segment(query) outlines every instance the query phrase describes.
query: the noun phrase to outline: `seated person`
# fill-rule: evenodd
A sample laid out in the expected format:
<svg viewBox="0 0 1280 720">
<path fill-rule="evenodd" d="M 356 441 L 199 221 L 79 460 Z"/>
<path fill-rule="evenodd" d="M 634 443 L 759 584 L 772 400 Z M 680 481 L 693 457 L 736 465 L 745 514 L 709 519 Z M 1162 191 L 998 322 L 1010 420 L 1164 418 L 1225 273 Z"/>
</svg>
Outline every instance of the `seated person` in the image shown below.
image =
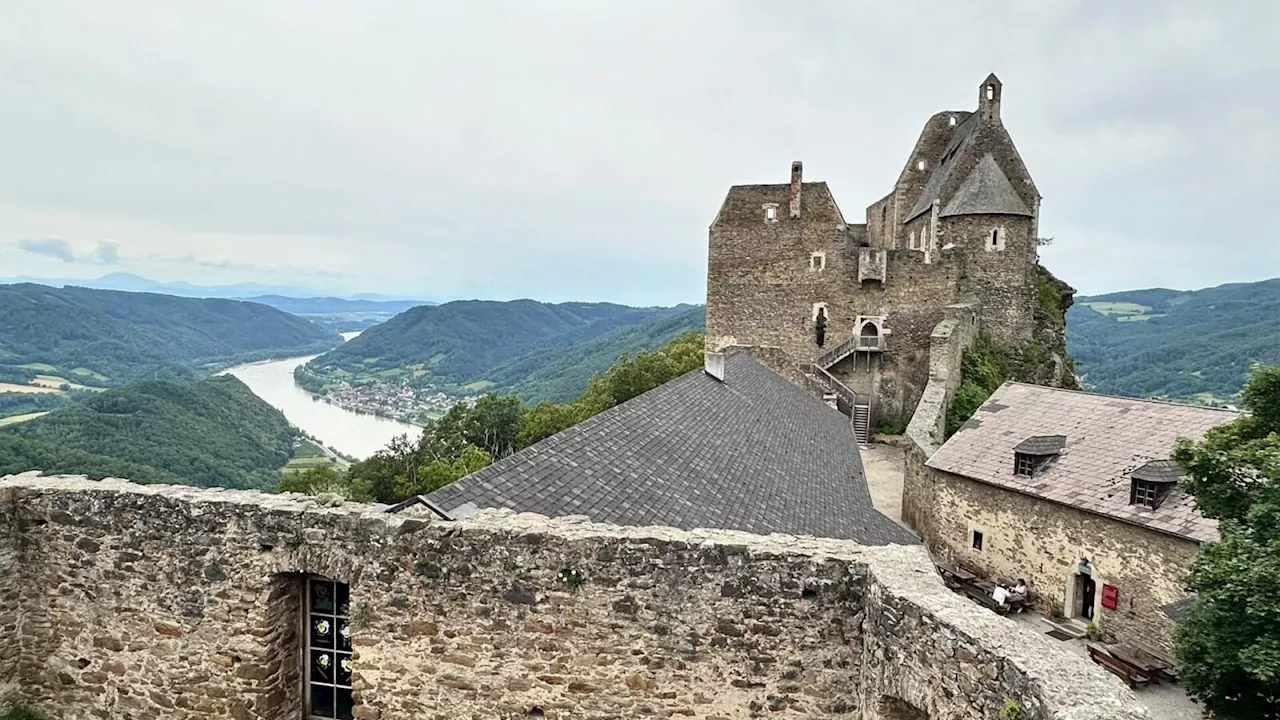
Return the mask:
<svg viewBox="0 0 1280 720">
<path fill-rule="evenodd" d="M 1025 580 L 1020 577 L 1010 591 L 1010 596 L 1014 599 L 1023 601 L 1027 600 L 1028 589 Z"/>
<path fill-rule="evenodd" d="M 1009 591 L 1001 585 L 997 584 L 993 590 L 992 597 L 998 604 L 1002 606 L 1007 604 L 1007 601 L 1010 595 Z"/>
</svg>

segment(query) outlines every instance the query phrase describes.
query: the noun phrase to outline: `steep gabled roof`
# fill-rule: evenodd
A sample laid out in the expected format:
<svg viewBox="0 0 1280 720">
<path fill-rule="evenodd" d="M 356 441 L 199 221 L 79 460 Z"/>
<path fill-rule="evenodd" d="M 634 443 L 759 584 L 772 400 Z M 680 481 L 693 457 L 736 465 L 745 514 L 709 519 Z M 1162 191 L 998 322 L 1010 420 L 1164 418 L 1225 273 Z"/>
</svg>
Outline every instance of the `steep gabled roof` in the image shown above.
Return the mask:
<svg viewBox="0 0 1280 720">
<path fill-rule="evenodd" d="M 1155 510 L 1129 503 L 1132 476 L 1154 470 L 1151 461 L 1168 459 L 1177 437 L 1200 437 L 1207 429 L 1233 421 L 1238 413 L 1202 407 L 1093 394 L 1010 382 L 1001 386 L 961 429 L 927 460 L 927 467 L 1193 540 L 1208 541 L 1217 539 L 1217 521 L 1203 517 L 1192 496 L 1174 487 Z M 1057 460 L 1030 478 L 1015 475 L 1014 448 L 1030 435 L 1064 435 L 1067 441 Z"/>
<path fill-rule="evenodd" d="M 903 221 L 910 221 L 930 208 L 934 200 L 940 199 L 941 194 L 957 163 L 953 155 L 978 126 L 980 122 L 978 113 L 956 112 L 956 116 L 965 115 L 964 119 L 953 128 L 947 145 L 939 157 L 933 159 L 933 169 L 918 199 L 906 216 Z"/>
<path fill-rule="evenodd" d="M 940 213 L 939 217 L 980 214 L 997 214 L 1031 216 L 1033 214 L 1014 189 L 1012 185 L 991 154 L 986 154 L 973 169 L 963 183 Z"/>
<path fill-rule="evenodd" d="M 850 539 L 872 545 L 917 543 L 915 536 L 873 508 L 849 419 L 748 356 L 739 352 L 726 358 L 725 382 L 719 381 L 699 369 L 607 411 L 430 494 L 429 499 L 449 512 L 470 503 L 477 508 L 507 508 L 555 516 L 585 515 L 598 522 L 626 525 L 665 525 L 683 529 L 715 528 L 764 533 L 778 532 Z"/>
</svg>

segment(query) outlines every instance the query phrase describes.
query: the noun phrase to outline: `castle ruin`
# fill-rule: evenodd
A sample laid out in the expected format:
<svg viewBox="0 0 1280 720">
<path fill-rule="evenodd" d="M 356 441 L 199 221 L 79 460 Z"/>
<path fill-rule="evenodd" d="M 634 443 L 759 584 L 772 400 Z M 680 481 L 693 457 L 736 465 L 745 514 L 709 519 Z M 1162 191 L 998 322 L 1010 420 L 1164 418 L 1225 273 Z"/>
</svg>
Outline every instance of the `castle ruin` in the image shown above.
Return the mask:
<svg viewBox="0 0 1280 720">
<path fill-rule="evenodd" d="M 928 119 L 891 192 L 866 208 L 864 223 L 847 223 L 826 182 L 804 182 L 802 163 L 793 163 L 789 184 L 733 186 L 710 227 L 706 341 L 711 352 L 740 347 L 754 353 L 782 374 L 821 393 L 851 415 L 860 440 L 878 423 L 905 426 L 918 406 L 930 377 L 930 350 L 943 319 L 967 323 L 966 343 L 979 332 L 1011 347 L 1036 335 L 1037 239 L 1040 194 L 1001 120 L 1002 84 L 993 73 L 980 84 L 977 110 L 940 112 Z M 1064 357 L 1054 360 L 1060 380 Z"/>
</svg>

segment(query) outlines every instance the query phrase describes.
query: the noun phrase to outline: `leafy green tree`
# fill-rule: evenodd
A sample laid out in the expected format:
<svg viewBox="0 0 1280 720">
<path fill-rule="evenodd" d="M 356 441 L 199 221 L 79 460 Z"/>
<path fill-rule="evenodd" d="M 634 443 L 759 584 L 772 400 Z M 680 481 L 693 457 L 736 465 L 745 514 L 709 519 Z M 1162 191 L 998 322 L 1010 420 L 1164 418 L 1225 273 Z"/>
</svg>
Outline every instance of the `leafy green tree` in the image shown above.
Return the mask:
<svg viewBox="0 0 1280 720">
<path fill-rule="evenodd" d="M 517 397 L 488 394 L 478 400 L 470 410 L 464 424 L 464 436 L 467 443 L 472 447 L 484 449 L 491 458 L 500 458 L 510 454 L 516 449 L 519 435 L 524 416 L 522 405 Z"/>
<path fill-rule="evenodd" d="M 282 471 L 276 487 L 276 492 L 296 492 L 314 495 L 331 493 L 357 500 L 363 499 L 363 493 L 354 490 L 343 474 L 328 466 L 316 466 L 303 471 Z"/>
<path fill-rule="evenodd" d="M 575 403 L 552 403 L 543 401 L 526 411 L 518 436 L 517 444 L 519 448 L 527 447 L 558 433 L 578 423 L 582 415 L 580 406 Z"/>
<path fill-rule="evenodd" d="M 1180 440 L 1173 455 L 1187 473 L 1182 483 L 1206 516 L 1219 520 L 1220 541 L 1203 544 L 1187 576 L 1188 587 L 1197 598 L 1174 636 L 1183 685 L 1217 717 L 1225 720 L 1280 719 L 1280 367 L 1255 367 L 1243 395 L 1252 414 L 1207 432 L 1202 442 Z"/>
</svg>

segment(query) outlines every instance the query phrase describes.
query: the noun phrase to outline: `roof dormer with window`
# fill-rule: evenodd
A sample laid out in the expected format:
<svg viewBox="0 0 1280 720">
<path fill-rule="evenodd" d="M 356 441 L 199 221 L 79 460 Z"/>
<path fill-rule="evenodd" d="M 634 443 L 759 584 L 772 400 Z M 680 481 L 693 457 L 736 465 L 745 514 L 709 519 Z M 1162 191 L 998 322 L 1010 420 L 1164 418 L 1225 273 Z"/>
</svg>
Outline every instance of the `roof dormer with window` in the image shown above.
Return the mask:
<svg viewBox="0 0 1280 720">
<path fill-rule="evenodd" d="M 1175 487 L 1182 476 L 1182 469 L 1175 461 L 1167 459 L 1159 459 L 1150 461 L 1134 470 L 1130 475 L 1131 484 L 1130 491 L 1130 505 L 1143 507 L 1153 510 L 1157 509 L 1164 500 Z"/>
<path fill-rule="evenodd" d="M 1021 477 L 1032 478 L 1045 469 L 1057 456 L 1061 454 L 1066 444 L 1066 437 L 1059 435 L 1053 436 L 1030 436 L 1014 447 L 1014 474 Z"/>
</svg>

